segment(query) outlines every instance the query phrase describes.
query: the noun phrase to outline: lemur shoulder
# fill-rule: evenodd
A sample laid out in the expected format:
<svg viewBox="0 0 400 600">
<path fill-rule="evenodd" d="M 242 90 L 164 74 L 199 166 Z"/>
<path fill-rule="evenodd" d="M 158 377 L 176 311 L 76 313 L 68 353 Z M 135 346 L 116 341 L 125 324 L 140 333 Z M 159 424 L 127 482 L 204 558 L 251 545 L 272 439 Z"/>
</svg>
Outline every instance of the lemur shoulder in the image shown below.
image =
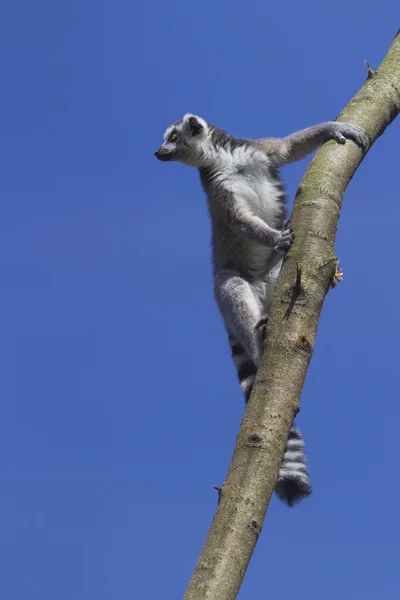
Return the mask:
<svg viewBox="0 0 400 600">
<path fill-rule="evenodd" d="M 349 123 L 327 122 L 299 131 L 281 139 L 270 138 L 257 140 L 239 139 L 208 123 L 200 117 L 187 113 L 182 119 L 175 122 L 165 130 L 164 141 L 154 155 L 161 161 L 175 161 L 198 168 L 202 185 L 207 197 L 212 229 L 212 253 L 215 297 L 225 324 L 241 387 L 247 401 L 250 395 L 261 356 L 263 335 L 274 288 L 284 255 L 293 244 L 294 234 L 287 220 L 285 190 L 278 171 L 281 166 L 301 159 L 313 151 L 326 140 L 332 139 L 343 145 L 349 138 L 365 149 L 370 142 L 363 129 Z M 299 430 L 292 424 L 275 489 L 278 496 L 290 505 L 309 495 L 311 490 L 302 437 Z"/>
</svg>

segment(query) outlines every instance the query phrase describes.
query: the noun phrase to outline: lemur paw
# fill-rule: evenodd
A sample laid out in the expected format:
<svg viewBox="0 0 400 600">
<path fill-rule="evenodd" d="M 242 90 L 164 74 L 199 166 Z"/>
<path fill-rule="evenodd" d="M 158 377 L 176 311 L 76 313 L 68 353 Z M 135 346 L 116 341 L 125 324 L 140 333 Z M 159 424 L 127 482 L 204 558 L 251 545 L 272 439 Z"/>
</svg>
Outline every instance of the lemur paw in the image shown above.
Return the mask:
<svg viewBox="0 0 400 600">
<path fill-rule="evenodd" d="M 275 249 L 282 252 L 286 252 L 290 249 L 293 244 L 294 239 L 295 235 L 293 231 L 290 226 L 290 221 L 289 219 L 284 222 L 282 230 L 279 235 L 278 239 L 275 246 Z"/>
<path fill-rule="evenodd" d="M 351 139 L 364 150 L 365 150 L 369 147 L 370 141 L 365 131 L 361 128 L 355 125 L 348 123 L 336 123 L 340 126 L 333 133 L 333 137 L 337 142 L 341 144 L 345 144 L 347 139 Z"/>
<path fill-rule="evenodd" d="M 261 344 L 263 344 L 265 339 L 267 325 L 269 321 L 269 317 L 268 315 L 264 315 L 261 319 L 259 319 L 254 328 L 257 334 L 258 334 L 260 338 Z"/>
<path fill-rule="evenodd" d="M 264 327 L 268 324 L 269 319 L 269 315 L 264 315 L 263 317 L 258 320 L 255 326 L 255 329 L 258 330 L 262 329 Z"/>
</svg>

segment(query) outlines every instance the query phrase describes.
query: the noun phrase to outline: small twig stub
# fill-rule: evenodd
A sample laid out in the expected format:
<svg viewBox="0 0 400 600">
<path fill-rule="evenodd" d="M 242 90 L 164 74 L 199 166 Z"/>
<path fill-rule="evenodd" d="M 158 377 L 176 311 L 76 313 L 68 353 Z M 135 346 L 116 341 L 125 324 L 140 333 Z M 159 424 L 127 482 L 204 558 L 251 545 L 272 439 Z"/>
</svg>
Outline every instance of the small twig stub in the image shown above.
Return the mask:
<svg viewBox="0 0 400 600">
<path fill-rule="evenodd" d="M 300 335 L 297 339 L 297 343 L 296 341 L 297 346 L 303 349 L 304 350 L 310 351 L 311 349 L 311 345 L 309 341 L 305 335 Z"/>
<path fill-rule="evenodd" d="M 214 489 L 218 492 L 218 505 L 220 501 L 222 496 L 222 487 L 221 487 L 214 485 L 213 488 Z"/>
<path fill-rule="evenodd" d="M 300 263 L 297 263 L 296 268 L 296 276 L 295 289 L 298 291 L 302 290 L 301 289 L 301 282 L 302 268 Z"/>
<path fill-rule="evenodd" d="M 302 285 L 301 281 L 302 277 L 302 267 L 300 263 L 296 263 L 296 279 L 293 285 L 292 290 L 291 298 L 284 318 L 288 319 L 292 311 L 297 300 L 301 294 L 302 290 Z"/>
<path fill-rule="evenodd" d="M 336 265 L 335 272 L 332 279 L 331 284 L 331 288 L 335 288 L 343 279 L 343 273 L 340 268 L 339 265 L 339 260 L 337 258 L 336 262 Z"/>
<path fill-rule="evenodd" d="M 364 63 L 365 67 L 366 66 L 368 73 L 367 79 L 368 78 L 372 77 L 375 72 L 371 67 L 369 63 L 365 60 Z"/>
</svg>

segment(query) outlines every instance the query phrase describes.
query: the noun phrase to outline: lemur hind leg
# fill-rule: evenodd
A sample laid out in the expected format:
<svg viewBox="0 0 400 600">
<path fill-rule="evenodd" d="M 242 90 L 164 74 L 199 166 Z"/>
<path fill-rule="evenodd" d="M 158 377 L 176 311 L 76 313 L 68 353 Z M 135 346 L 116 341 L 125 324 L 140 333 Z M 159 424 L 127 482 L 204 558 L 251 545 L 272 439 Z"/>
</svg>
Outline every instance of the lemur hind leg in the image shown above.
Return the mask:
<svg viewBox="0 0 400 600">
<path fill-rule="evenodd" d="M 276 280 L 280 272 L 282 262 L 282 258 L 279 258 L 274 266 L 270 269 L 268 274 L 264 280 L 251 284 L 254 291 L 262 306 L 262 315 L 255 325 L 255 330 L 259 343 L 261 351 L 262 352 L 266 334 L 266 330 L 269 320 L 272 301 Z"/>
<path fill-rule="evenodd" d="M 254 288 L 249 282 L 239 275 L 238 271 L 230 270 L 223 270 L 216 275 L 215 280 L 215 297 L 228 330 L 232 333 L 235 338 L 243 347 L 248 357 L 258 366 L 260 361 L 261 350 L 259 337 L 256 327 L 257 324 L 263 316 L 262 310 L 263 308 Z"/>
</svg>

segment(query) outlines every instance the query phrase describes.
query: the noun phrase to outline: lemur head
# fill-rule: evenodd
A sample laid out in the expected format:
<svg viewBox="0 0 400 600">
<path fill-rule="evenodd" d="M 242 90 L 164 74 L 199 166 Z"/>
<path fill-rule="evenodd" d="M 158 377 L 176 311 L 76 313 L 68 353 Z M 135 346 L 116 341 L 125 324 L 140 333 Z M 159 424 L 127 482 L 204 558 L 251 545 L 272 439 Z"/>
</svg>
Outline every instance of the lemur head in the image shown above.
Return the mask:
<svg viewBox="0 0 400 600">
<path fill-rule="evenodd" d="M 200 167 L 206 164 L 210 146 L 209 137 L 211 128 L 202 118 L 187 113 L 181 120 L 177 121 L 167 128 L 164 135 L 164 141 L 160 148 L 155 152 L 155 156 L 162 161 L 176 161 L 191 166 Z"/>
</svg>

